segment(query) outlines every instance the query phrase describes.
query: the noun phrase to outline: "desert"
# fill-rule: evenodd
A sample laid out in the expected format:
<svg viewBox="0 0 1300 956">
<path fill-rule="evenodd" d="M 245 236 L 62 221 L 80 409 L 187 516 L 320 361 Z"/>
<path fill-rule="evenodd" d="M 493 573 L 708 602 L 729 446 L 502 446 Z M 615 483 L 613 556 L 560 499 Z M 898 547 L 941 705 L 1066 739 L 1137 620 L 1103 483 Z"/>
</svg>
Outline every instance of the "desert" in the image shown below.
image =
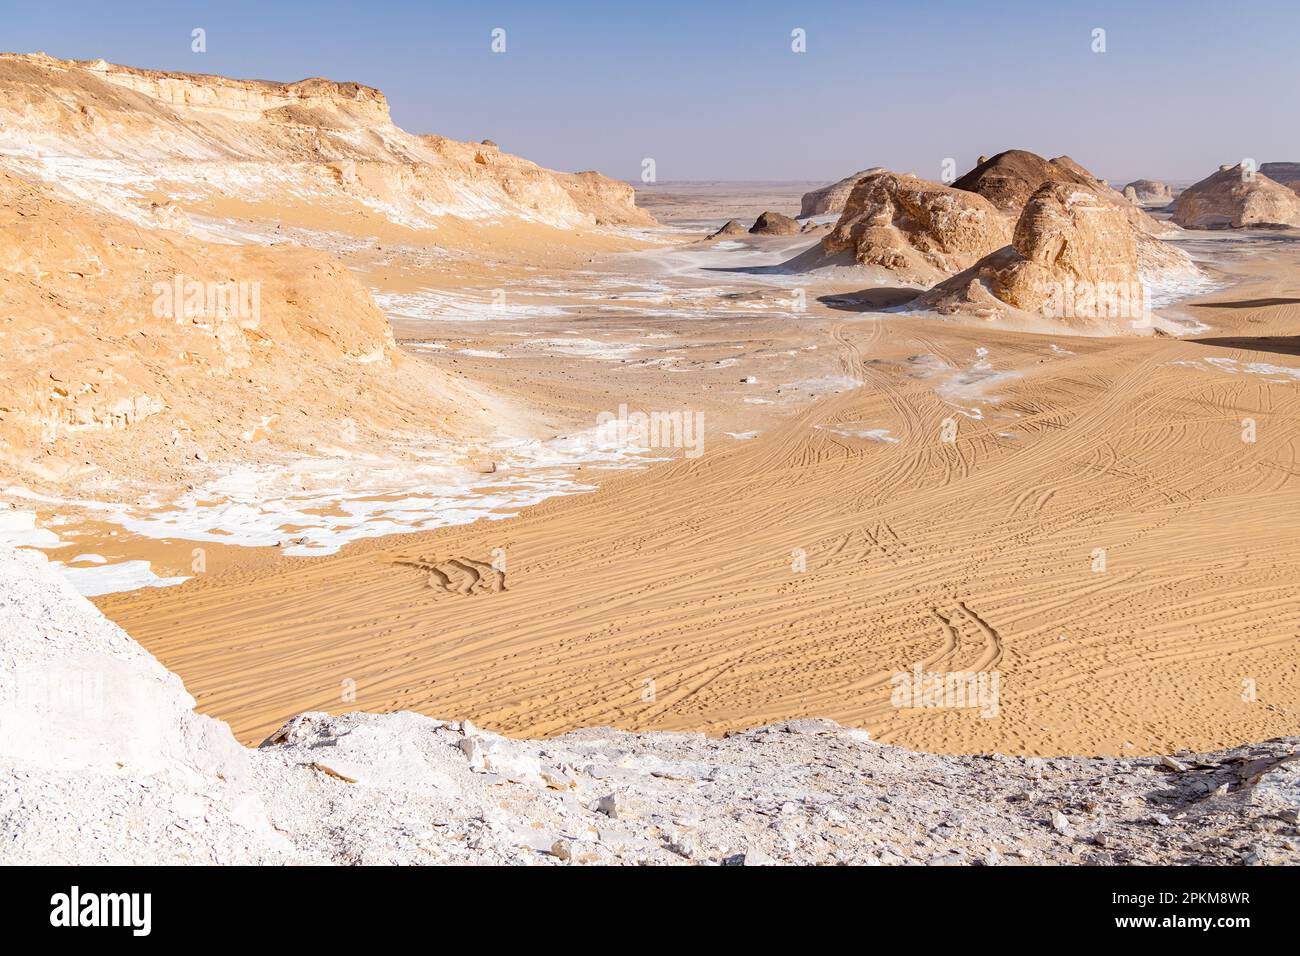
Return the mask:
<svg viewBox="0 0 1300 956">
<path fill-rule="evenodd" d="M 853 156 L 829 176 L 689 180 L 542 165 L 487 121 L 473 140 L 398 124 L 398 98 L 351 78 L 264 80 L 33 53 L 0 53 L 0 830 L 7 864 L 716 865 L 1289 865 L 1300 861 L 1300 470 L 1300 161 L 1225 155 L 1190 178 L 1145 159 L 1124 165 L 1074 148 L 973 137 L 966 164 L 894 165 L 887 150 Z"/>
</svg>

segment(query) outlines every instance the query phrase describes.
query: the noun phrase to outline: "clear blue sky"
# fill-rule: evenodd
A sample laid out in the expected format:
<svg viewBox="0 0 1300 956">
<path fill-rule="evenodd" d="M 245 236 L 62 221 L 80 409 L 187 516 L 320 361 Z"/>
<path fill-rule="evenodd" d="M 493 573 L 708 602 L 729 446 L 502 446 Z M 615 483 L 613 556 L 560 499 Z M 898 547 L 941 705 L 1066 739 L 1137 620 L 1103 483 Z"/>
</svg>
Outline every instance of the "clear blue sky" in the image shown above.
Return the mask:
<svg viewBox="0 0 1300 956">
<path fill-rule="evenodd" d="M 655 158 L 660 179 L 833 179 L 875 164 L 938 179 L 943 158 L 953 156 L 962 172 L 981 154 L 1021 146 L 1050 156 L 1067 153 L 1103 177 L 1194 179 L 1241 158 L 1300 161 L 1300 1 L 1260 0 L 1242 4 L 1188 0 L 945 2 L 576 2 L 494 3 L 333 0 L 200 3 L 175 0 L 76 2 L 9 0 L 0 5 L 0 49 L 82 59 L 98 57 L 135 66 L 288 81 L 319 75 L 377 86 L 388 95 L 395 120 L 406 129 L 466 139 L 488 138 L 546 166 L 636 178 L 644 156 Z M 190 30 L 207 30 L 207 53 L 190 52 Z M 491 30 L 506 29 L 506 54 L 491 53 Z M 806 30 L 807 53 L 792 53 L 793 28 Z M 1106 53 L 1092 53 L 1092 30 L 1106 29 Z"/>
</svg>

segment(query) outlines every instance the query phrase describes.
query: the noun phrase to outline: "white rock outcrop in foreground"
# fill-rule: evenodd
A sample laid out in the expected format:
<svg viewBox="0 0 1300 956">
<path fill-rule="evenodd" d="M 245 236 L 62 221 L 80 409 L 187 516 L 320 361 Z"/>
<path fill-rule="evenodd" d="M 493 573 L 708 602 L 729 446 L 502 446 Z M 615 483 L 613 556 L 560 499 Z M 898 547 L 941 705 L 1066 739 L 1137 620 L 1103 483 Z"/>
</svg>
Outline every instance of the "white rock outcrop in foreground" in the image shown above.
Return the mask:
<svg viewBox="0 0 1300 956">
<path fill-rule="evenodd" d="M 256 751 L 239 747 L 225 724 L 195 714 L 180 681 L 68 586 L 40 555 L 0 547 L 0 844 L 9 863 L 667 864 L 866 863 L 870 864 L 1161 863 L 1296 863 L 1296 815 L 1300 805 L 1300 739 L 1285 739 L 1211 755 L 1122 760 L 938 756 L 872 743 L 865 733 L 813 718 L 798 720 L 716 739 L 697 734 L 584 730 L 545 741 L 511 740 L 472 726 L 407 714 L 299 714 Z"/>
</svg>

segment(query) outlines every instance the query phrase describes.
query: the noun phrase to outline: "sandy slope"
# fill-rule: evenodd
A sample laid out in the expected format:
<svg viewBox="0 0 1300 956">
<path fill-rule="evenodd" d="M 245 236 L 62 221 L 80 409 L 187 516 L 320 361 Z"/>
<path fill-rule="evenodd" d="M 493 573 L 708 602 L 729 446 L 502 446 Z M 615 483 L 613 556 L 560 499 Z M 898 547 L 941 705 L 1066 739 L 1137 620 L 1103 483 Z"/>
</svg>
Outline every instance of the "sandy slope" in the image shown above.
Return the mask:
<svg viewBox="0 0 1300 956">
<path fill-rule="evenodd" d="M 1300 318 L 1293 286 L 1296 246 L 1279 238 L 1237 270 L 1241 284 L 1185 308 L 1227 342 L 1049 337 L 998 332 L 915 317 L 846 312 L 802 330 L 864 387 L 825 398 L 750 442 L 711 443 L 707 454 L 609 480 L 593 495 L 547 501 L 517 519 L 360 543 L 336 556 L 205 576 L 178 587 L 104 598 L 99 606 L 184 679 L 204 710 L 230 721 L 241 740 L 257 740 L 298 710 L 403 709 L 467 718 L 512 735 L 545 735 L 602 723 L 624 728 L 730 730 L 806 714 L 866 728 L 883 741 L 943 752 L 1127 754 L 1222 746 L 1295 732 L 1300 704 L 1297 461 L 1300 372 L 1293 341 L 1250 339 L 1294 333 Z M 931 671 L 998 671 L 1001 684 L 999 715 L 892 707 L 890 677 L 918 665 Z M 508 556 L 502 588 L 456 592 L 496 550 Z M 356 681 L 356 702 L 339 699 L 344 681 Z M 1256 441 L 1241 440 L 1245 418 L 1255 420 Z M 956 442 L 941 440 L 946 419 L 958 425 Z"/>
</svg>

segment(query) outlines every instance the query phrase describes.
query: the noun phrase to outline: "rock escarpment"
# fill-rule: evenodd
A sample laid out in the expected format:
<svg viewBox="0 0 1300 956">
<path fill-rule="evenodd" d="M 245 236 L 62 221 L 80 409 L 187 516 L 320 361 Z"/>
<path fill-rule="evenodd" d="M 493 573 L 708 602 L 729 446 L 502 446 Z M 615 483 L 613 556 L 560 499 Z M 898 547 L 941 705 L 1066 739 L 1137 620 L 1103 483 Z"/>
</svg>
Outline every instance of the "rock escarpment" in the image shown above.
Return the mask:
<svg viewBox="0 0 1300 956">
<path fill-rule="evenodd" d="M 158 475 L 188 458 L 243 447 L 272 434 L 292 447 L 315 448 L 321 414 L 386 424 L 441 404 L 460 387 L 425 369 L 418 375 L 401 361 L 388 322 L 367 291 L 340 262 L 316 250 L 294 246 L 208 244 L 164 230 L 145 229 L 91 207 L 62 201 L 47 187 L 31 184 L 0 171 L 0 309 L 8 319 L 0 325 L 0 471 L 27 479 L 58 480 L 97 468 L 112 472 L 118 464 L 149 465 Z"/>
<path fill-rule="evenodd" d="M 289 197 L 319 206 L 359 207 L 405 226 L 430 227 L 446 216 L 474 221 L 523 219 L 563 228 L 602 225 L 647 225 L 653 218 L 635 206 L 631 186 L 593 173 L 555 173 L 487 143 L 461 143 L 440 137 L 412 135 L 392 123 L 383 93 L 365 86 L 315 78 L 287 84 L 128 68 L 99 61 L 60 60 L 42 55 L 0 54 L 0 153 L 9 169 L 26 178 L 44 179 L 122 215 L 142 221 L 150 212 L 148 194 L 162 187 L 185 210 L 202 209 L 218 201 L 279 202 Z"/>
<path fill-rule="evenodd" d="M 628 733 L 607 729 L 583 730 L 544 741 L 510 740 L 461 721 L 446 722 L 414 714 L 299 714 L 255 751 L 239 747 L 225 724 L 197 715 L 180 681 L 74 591 L 39 555 L 0 547 L 0 809 L 6 862 L 17 864 L 680 864 L 1204 864 L 1296 862 L 1292 822 L 1300 802 L 1300 739 L 1289 738 L 1218 753 L 1118 759 L 932 755 L 876 744 L 864 732 L 804 718 L 715 739 L 692 733 Z"/>
<path fill-rule="evenodd" d="M 906 281 L 925 283 L 967 268 L 982 256 L 1006 244 L 1010 238 L 1010 223 L 985 198 L 907 175 L 881 172 L 863 178 L 854 188 L 833 231 L 821 243 L 825 255 L 849 254 L 857 264 L 886 268 Z"/>
</svg>

